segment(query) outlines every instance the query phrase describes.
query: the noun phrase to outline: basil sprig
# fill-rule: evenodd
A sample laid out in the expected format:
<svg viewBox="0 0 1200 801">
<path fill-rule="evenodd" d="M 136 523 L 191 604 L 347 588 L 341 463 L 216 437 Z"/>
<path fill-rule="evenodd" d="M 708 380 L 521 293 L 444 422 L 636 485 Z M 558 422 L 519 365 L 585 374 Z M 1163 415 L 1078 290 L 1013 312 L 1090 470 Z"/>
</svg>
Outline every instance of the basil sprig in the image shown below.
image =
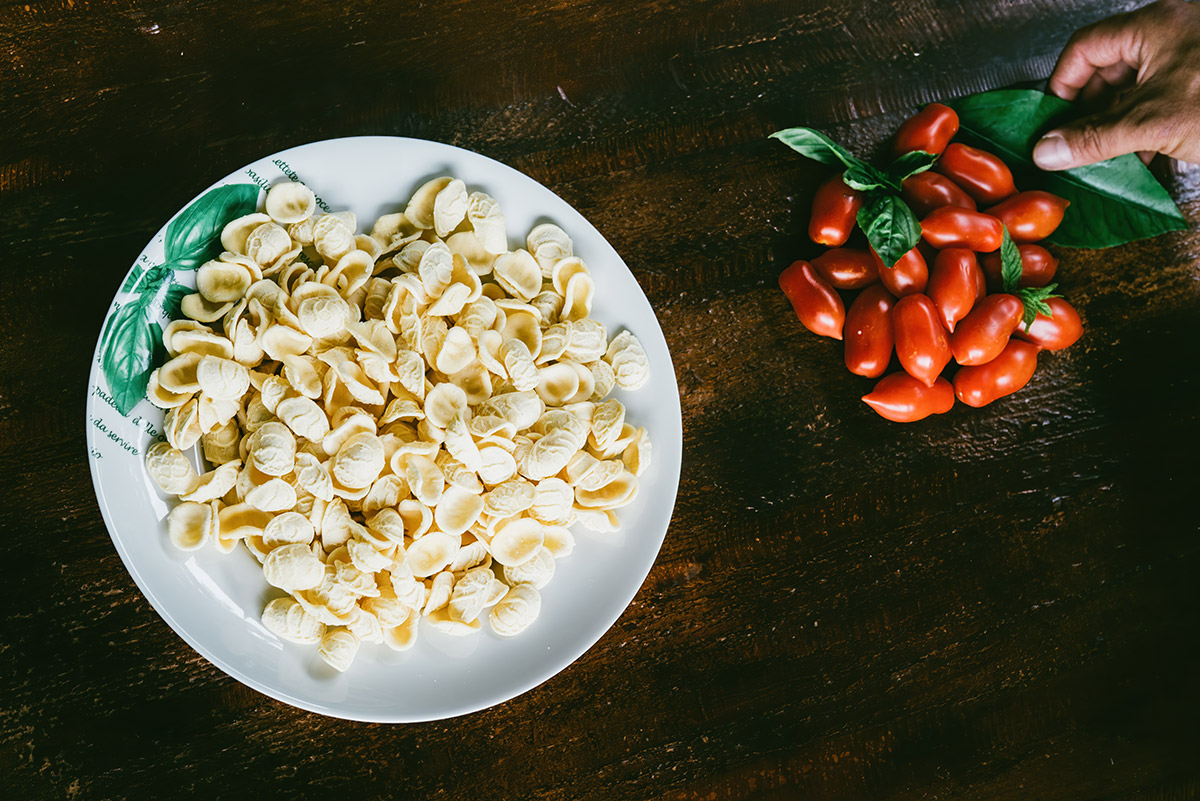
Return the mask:
<svg viewBox="0 0 1200 801">
<path fill-rule="evenodd" d="M 921 235 L 920 222 L 900 196 L 902 182 L 908 177 L 927 170 L 935 163 L 937 156 L 920 150 L 901 155 L 886 170 L 881 170 L 854 155 L 821 132 L 809 128 L 797 127 L 779 131 L 770 135 L 802 155 L 830 166 L 845 167 L 842 178 L 848 187 L 865 194 L 856 220 L 873 249 L 886 267 L 890 268 L 919 242 Z"/>
<path fill-rule="evenodd" d="M 1019 248 L 1012 239 L 1006 226 L 1000 251 L 1001 261 L 1001 275 L 1004 292 L 1014 295 L 1024 304 L 1023 323 L 1027 332 L 1038 314 L 1052 319 L 1054 313 L 1046 301 L 1052 298 L 1062 296 L 1054 293 L 1058 284 L 1054 283 L 1043 287 L 1020 287 L 1019 283 L 1022 276 L 1023 266 Z"/>
<path fill-rule="evenodd" d="M 1018 248 L 1005 225 L 1003 233 L 1003 238 L 1000 250 L 1001 262 L 1001 277 L 1004 291 L 1008 293 L 1015 293 L 1019 285 L 1023 269 L 1022 259 Z"/>
</svg>

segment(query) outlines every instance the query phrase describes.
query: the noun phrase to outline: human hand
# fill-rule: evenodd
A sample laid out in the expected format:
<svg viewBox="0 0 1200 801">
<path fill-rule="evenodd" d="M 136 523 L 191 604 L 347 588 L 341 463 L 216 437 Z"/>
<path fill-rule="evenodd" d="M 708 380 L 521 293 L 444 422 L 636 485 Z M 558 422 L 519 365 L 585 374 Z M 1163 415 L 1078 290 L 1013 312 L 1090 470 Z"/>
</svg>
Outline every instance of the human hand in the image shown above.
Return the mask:
<svg viewBox="0 0 1200 801">
<path fill-rule="evenodd" d="M 1160 0 L 1141 9 L 1107 18 L 1077 31 L 1067 43 L 1049 80 L 1049 89 L 1063 99 L 1091 101 L 1110 93 L 1114 96 L 1109 108 L 1046 133 L 1033 149 L 1034 162 L 1043 169 L 1059 170 L 1088 164 L 1135 151 L 1147 162 L 1156 152 L 1191 163 L 1200 163 L 1200 5 L 1176 0 Z"/>
</svg>

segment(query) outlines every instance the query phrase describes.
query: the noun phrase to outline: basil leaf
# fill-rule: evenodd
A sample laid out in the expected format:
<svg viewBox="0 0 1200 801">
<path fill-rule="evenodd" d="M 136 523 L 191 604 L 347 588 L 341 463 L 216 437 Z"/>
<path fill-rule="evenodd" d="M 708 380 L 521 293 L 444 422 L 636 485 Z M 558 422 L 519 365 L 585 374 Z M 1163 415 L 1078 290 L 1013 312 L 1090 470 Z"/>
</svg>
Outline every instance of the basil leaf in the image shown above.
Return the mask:
<svg viewBox="0 0 1200 801">
<path fill-rule="evenodd" d="M 220 234 L 224 226 L 233 219 L 253 212 L 257 207 L 259 187 L 253 184 L 231 184 L 215 188 L 198 199 L 173 219 L 167 226 L 164 245 L 166 260 L 174 263 L 177 269 L 194 269 L 220 252 Z"/>
<path fill-rule="evenodd" d="M 1071 201 L 1061 225 L 1046 241 L 1067 247 L 1104 248 L 1187 228 L 1188 224 L 1169 195 L 1133 153 L 1095 164 L 1058 172 L 1041 172 L 1032 162 L 1032 148 L 1042 133 L 1069 119 L 1072 107 L 1065 100 L 1036 91 L 1011 89 L 988 92 L 959 99 L 948 103 L 959 114 L 961 138 L 981 145 L 1002 158 L 1017 175 L 1021 186 L 1046 190 Z"/>
<path fill-rule="evenodd" d="M 892 188 L 892 184 L 888 178 L 868 164 L 861 164 L 846 169 L 842 176 L 843 182 L 851 188 L 861 192 L 866 192 L 884 188 Z M 898 187 L 894 188 L 898 191 Z"/>
<path fill-rule="evenodd" d="M 101 367 L 111 395 L 120 413 L 126 415 L 144 398 L 153 363 L 155 344 L 154 330 L 145 318 L 147 295 L 141 295 L 139 299 L 123 306 L 114 313 L 102 354 Z"/>
<path fill-rule="evenodd" d="M 1023 323 L 1027 332 L 1039 313 L 1048 318 L 1053 318 L 1052 308 L 1046 303 L 1048 299 L 1061 296 L 1053 293 L 1058 284 L 1050 284 L 1044 287 L 1034 287 L 1022 288 L 1013 292 L 1022 302 L 1024 306 Z"/>
<path fill-rule="evenodd" d="M 1019 249 L 1013 240 L 1005 225 L 1000 253 L 1002 270 L 1001 275 L 1004 292 L 1011 294 L 1018 289 L 1019 284 L 1023 271 L 1023 264 Z"/>
<path fill-rule="evenodd" d="M 868 194 L 857 216 L 858 223 L 866 235 L 870 244 L 885 266 L 889 269 L 919 242 L 921 234 L 920 224 L 913 213 L 899 196 L 879 191 Z"/>
<path fill-rule="evenodd" d="M 798 127 L 781 130 L 771 134 L 769 138 L 777 139 L 797 152 L 806 157 L 831 166 L 843 166 L 848 167 L 869 166 L 824 134 L 809 128 Z"/>
<path fill-rule="evenodd" d="M 938 156 L 922 151 L 912 151 L 901 155 L 888 167 L 887 174 L 897 185 L 910 176 L 929 170 L 937 160 Z"/>
</svg>

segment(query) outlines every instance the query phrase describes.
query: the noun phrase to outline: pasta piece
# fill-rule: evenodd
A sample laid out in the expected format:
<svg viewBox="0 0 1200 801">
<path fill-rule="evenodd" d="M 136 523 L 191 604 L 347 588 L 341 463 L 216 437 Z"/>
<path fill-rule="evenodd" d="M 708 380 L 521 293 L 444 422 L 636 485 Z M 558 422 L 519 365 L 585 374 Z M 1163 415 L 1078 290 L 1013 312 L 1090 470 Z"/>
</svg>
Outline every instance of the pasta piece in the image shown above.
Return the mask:
<svg viewBox="0 0 1200 801">
<path fill-rule="evenodd" d="M 169 540 L 177 549 L 185 551 L 195 550 L 203 546 L 209 537 L 212 521 L 212 508 L 205 503 L 184 502 L 174 507 L 168 516 L 167 527 Z"/>
<path fill-rule="evenodd" d="M 495 200 L 490 196 L 481 192 L 472 192 L 468 199 L 467 217 L 479 242 L 489 253 L 498 254 L 506 252 L 508 244 L 504 216 Z"/>
<path fill-rule="evenodd" d="M 531 230 L 527 236 L 526 242 L 529 252 L 533 254 L 544 274 L 548 276 L 556 263 L 561 259 L 569 257 L 573 254 L 573 244 L 569 236 L 558 226 L 551 223 L 546 223 L 537 226 Z"/>
<path fill-rule="evenodd" d="M 265 211 L 276 223 L 287 224 L 299 223 L 311 217 L 316 209 L 316 201 L 314 193 L 306 186 L 297 182 L 286 182 L 274 185 L 267 193 L 265 201 Z"/>
<path fill-rule="evenodd" d="M 530 626 L 540 614 L 541 597 L 536 588 L 528 584 L 519 584 L 509 590 L 493 609 L 489 617 L 489 624 L 496 634 L 503 637 L 510 637 L 518 635 Z"/>
<path fill-rule="evenodd" d="M 325 624 L 307 612 L 294 598 L 284 597 L 272 600 L 262 612 L 262 624 L 271 632 L 284 639 L 294 643 L 311 644 L 320 642 L 325 632 Z"/>
<path fill-rule="evenodd" d="M 437 193 L 434 199 L 433 217 L 434 229 L 439 237 L 445 238 L 463 221 L 466 215 L 468 206 L 468 197 L 465 184 L 461 179 L 453 179 Z"/>
<path fill-rule="evenodd" d="M 323 660 L 337 671 L 344 672 L 350 667 L 359 649 L 360 641 L 348 628 L 336 627 L 327 630 L 320 640 L 318 651 Z"/>
<path fill-rule="evenodd" d="M 166 442 L 157 442 L 147 450 L 146 463 L 147 471 L 152 479 L 164 492 L 174 495 L 184 495 L 194 490 L 200 480 L 194 469 L 183 453 Z"/>
<path fill-rule="evenodd" d="M 544 536 L 541 524 L 529 518 L 521 518 L 509 523 L 496 533 L 491 542 L 490 549 L 494 559 L 503 566 L 515 566 L 523 564 L 533 558 L 542 546 Z"/>
</svg>

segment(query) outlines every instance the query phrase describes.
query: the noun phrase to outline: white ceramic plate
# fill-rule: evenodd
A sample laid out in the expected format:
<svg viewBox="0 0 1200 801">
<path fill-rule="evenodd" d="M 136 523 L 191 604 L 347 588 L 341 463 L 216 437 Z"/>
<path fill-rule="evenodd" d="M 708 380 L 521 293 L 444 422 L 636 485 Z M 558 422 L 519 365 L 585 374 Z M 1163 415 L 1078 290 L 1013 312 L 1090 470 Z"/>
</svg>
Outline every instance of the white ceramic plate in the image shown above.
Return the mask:
<svg viewBox="0 0 1200 801">
<path fill-rule="evenodd" d="M 634 597 L 654 562 L 671 517 L 679 478 L 682 437 L 678 391 L 670 355 L 657 319 L 629 269 L 599 232 L 563 200 L 522 173 L 484 156 L 440 143 L 393 137 L 358 137 L 315 142 L 266 157 L 221 179 L 176 215 L 147 245 L 117 293 L 97 345 L 87 400 L 87 435 L 93 481 L 103 517 L 124 564 L 152 606 L 188 645 L 231 676 L 266 695 L 304 709 L 341 718 L 383 722 L 417 722 L 461 715 L 502 702 L 545 682 L 584 653 L 613 624 Z M 624 528 L 619 534 L 600 535 L 575 526 L 575 553 L 558 561 L 556 575 L 543 591 L 542 616 L 518 638 L 500 639 L 485 627 L 473 637 L 455 638 L 423 626 L 416 647 L 404 653 L 365 643 L 349 672 L 338 674 L 321 662 L 314 646 L 286 643 L 261 626 L 259 613 L 273 595 L 253 557 L 242 547 L 224 556 L 210 545 L 191 553 L 178 552 L 167 541 L 164 522 L 171 502 L 152 484 L 143 466 L 144 450 L 159 436 L 164 413 L 138 397 L 165 309 L 194 285 L 193 267 L 205 258 L 210 232 L 262 199 L 253 188 L 214 189 L 251 183 L 263 187 L 289 178 L 307 183 L 332 210 L 353 210 L 366 230 L 379 215 L 400 209 L 420 183 L 439 174 L 451 174 L 496 198 L 505 214 L 511 246 L 523 245 L 525 233 L 538 222 L 553 221 L 566 230 L 594 275 L 597 289 L 593 314 L 613 334 L 627 327 L 641 339 L 651 365 L 651 381 L 638 392 L 617 392 L 631 422 L 649 429 L 654 456 L 635 503 L 619 512 Z"/>
</svg>

